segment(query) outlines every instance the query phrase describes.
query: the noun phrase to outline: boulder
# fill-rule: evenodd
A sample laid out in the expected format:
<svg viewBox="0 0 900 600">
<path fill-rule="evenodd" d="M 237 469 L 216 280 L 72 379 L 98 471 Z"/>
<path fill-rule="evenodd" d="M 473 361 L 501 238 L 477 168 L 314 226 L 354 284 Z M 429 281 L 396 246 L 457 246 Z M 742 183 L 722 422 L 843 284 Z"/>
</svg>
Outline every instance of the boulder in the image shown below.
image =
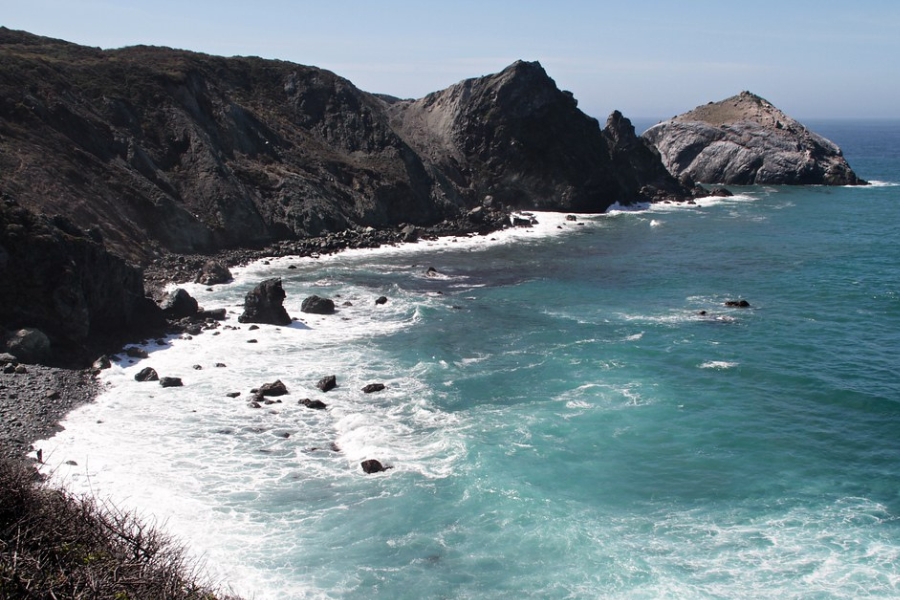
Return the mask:
<svg viewBox="0 0 900 600">
<path fill-rule="evenodd" d="M 26 363 L 40 363 L 47 360 L 51 354 L 51 342 L 47 335 L 39 329 L 29 327 L 20 329 L 12 333 L 6 340 L 6 350 L 20 361 Z"/>
<path fill-rule="evenodd" d="M 187 291 L 182 288 L 178 288 L 165 296 L 165 297 L 160 303 L 160 307 L 167 318 L 172 319 L 179 319 L 196 315 L 199 309 L 198 302 Z"/>
<path fill-rule="evenodd" d="M 278 325 L 289 325 L 292 321 L 283 305 L 286 295 L 282 286 L 281 278 L 272 278 L 263 281 L 246 294 L 243 313 L 238 320 L 242 323 L 258 323 Z"/>
<path fill-rule="evenodd" d="M 305 313 L 316 314 L 332 314 L 335 310 L 335 305 L 332 299 L 322 298 L 316 295 L 305 298 L 301 305 L 301 311 Z"/>
<path fill-rule="evenodd" d="M 112 367 L 111 362 L 109 357 L 105 355 L 102 355 L 93 362 L 92 368 L 98 370 L 104 370 Z"/>
<path fill-rule="evenodd" d="M 362 391 L 367 394 L 384 390 L 386 386 L 382 383 L 370 383 L 363 387 Z"/>
<path fill-rule="evenodd" d="M 182 378 L 174 377 L 163 377 L 159 379 L 159 381 L 161 386 L 165 388 L 172 387 L 179 387 L 183 386 Z"/>
<path fill-rule="evenodd" d="M 400 234 L 402 241 L 410 243 L 418 241 L 418 240 L 421 235 L 421 230 L 417 227 L 413 225 L 407 225 L 401 229 Z"/>
<path fill-rule="evenodd" d="M 256 392 L 256 396 L 272 396 L 274 397 L 288 394 L 288 391 L 284 383 L 280 380 L 276 380 L 275 382 L 263 384 Z"/>
<path fill-rule="evenodd" d="M 131 346 L 127 348 L 126 347 L 125 352 L 128 357 L 135 358 L 148 358 L 149 355 L 147 351 L 139 347 Z"/>
<path fill-rule="evenodd" d="M 200 319 L 206 320 L 223 321 L 226 319 L 226 308 L 221 308 L 219 309 L 214 309 L 206 310 L 202 309 L 197 312 L 196 317 Z"/>
<path fill-rule="evenodd" d="M 724 303 L 726 307 L 733 307 L 746 308 L 750 307 L 750 303 L 745 300 L 729 300 Z"/>
<path fill-rule="evenodd" d="M 327 408 L 327 405 L 323 402 L 319 400 L 307 399 L 298 400 L 298 404 L 305 406 L 312 409 L 317 409 L 321 410 Z"/>
<path fill-rule="evenodd" d="M 145 367 L 134 376 L 135 380 L 140 382 L 153 381 L 158 381 L 159 379 L 158 373 L 151 367 Z"/>
<path fill-rule="evenodd" d="M 673 176 L 679 179 L 686 175 L 696 182 L 739 185 L 793 185 L 862 185 L 867 184 L 854 173 L 836 144 L 813 132 L 757 95 L 745 91 L 719 102 L 712 102 L 649 128 L 642 136 L 658 149 L 664 165 Z"/>
<path fill-rule="evenodd" d="M 379 461 L 375 459 L 368 459 L 361 462 L 361 467 L 366 474 L 376 473 L 388 470 L 393 467 L 386 467 Z"/>
<path fill-rule="evenodd" d="M 228 267 L 217 261 L 213 260 L 209 260 L 202 266 L 195 279 L 195 283 L 199 283 L 205 285 L 214 285 L 227 283 L 234 278 Z"/>
<path fill-rule="evenodd" d="M 375 304 L 378 305 L 382 305 L 387 304 L 388 300 L 386 296 L 380 296 L 375 300 Z"/>
<path fill-rule="evenodd" d="M 335 375 L 328 375 L 319 380 L 317 384 L 318 389 L 324 392 L 327 392 L 335 388 L 337 384 Z"/>
</svg>

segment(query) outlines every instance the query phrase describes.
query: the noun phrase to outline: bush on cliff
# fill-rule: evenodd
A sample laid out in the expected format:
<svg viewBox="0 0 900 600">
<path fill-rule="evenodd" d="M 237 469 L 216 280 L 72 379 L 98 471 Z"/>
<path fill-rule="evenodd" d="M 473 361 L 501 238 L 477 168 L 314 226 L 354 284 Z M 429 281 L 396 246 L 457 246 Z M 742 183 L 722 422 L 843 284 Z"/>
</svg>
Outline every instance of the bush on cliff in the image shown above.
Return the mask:
<svg viewBox="0 0 900 600">
<path fill-rule="evenodd" d="M 0 598 L 28 598 L 83 599 L 89 598 L 199 600 L 233 599 L 201 583 L 197 565 L 185 556 L 183 549 L 170 537 L 143 523 L 131 514 L 36 483 L 36 473 L 20 462 L 5 460 L 0 462 Z"/>
</svg>

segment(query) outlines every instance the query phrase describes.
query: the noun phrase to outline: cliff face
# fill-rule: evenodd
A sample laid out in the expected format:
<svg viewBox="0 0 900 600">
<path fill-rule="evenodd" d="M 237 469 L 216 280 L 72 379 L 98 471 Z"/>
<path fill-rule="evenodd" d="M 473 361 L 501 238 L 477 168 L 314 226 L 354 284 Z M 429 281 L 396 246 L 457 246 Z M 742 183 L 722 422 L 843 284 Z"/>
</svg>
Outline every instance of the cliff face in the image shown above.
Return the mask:
<svg viewBox="0 0 900 600">
<path fill-rule="evenodd" d="M 746 91 L 727 99 L 702 106 L 648 129 L 642 136 L 657 148 L 667 169 L 678 178 L 687 175 L 699 182 L 740 185 L 763 184 L 798 184 L 853 185 L 866 184 L 850 168 L 837 145 L 809 130 L 760 97 Z"/>
<path fill-rule="evenodd" d="M 7 337 L 20 328 L 37 328 L 47 336 L 50 345 L 33 360 L 63 364 L 83 362 L 105 342 L 121 341 L 122 331 L 138 333 L 160 327 L 163 323 L 160 309 L 145 296 L 141 271 L 106 251 L 96 230 L 89 233 L 80 230 L 63 217 L 38 216 L 9 200 L 0 200 L 0 306 L 4 307 L 0 327 L 0 351 Z"/>
<path fill-rule="evenodd" d="M 251 58 L 223 58 L 161 48 L 137 47 L 105 51 L 0 28 L 0 192 L 36 213 L 61 214 L 83 229 L 96 227 L 111 250 L 133 262 L 144 263 L 164 252 L 194 253 L 266 243 L 359 226 L 390 227 L 404 222 L 428 226 L 478 205 L 488 194 L 512 206 L 599 211 L 614 203 L 649 199 L 661 193 L 680 199 L 690 194 L 673 179 L 645 181 L 632 163 L 591 118 L 580 112 L 570 94 L 560 91 L 537 63 L 517 63 L 498 75 L 469 80 L 418 101 L 398 101 L 363 92 L 331 72 L 284 62 Z"/>
</svg>

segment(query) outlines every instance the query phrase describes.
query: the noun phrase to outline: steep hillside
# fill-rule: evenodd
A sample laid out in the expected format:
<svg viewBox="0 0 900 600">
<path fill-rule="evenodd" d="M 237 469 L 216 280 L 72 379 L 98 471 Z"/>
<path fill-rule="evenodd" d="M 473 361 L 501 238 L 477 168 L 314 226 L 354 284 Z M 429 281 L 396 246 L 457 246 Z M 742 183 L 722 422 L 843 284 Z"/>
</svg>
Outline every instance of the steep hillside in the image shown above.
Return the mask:
<svg viewBox="0 0 900 600">
<path fill-rule="evenodd" d="M 430 225 L 474 207 L 490 195 L 508 205 L 588 211 L 602 210 L 613 203 L 643 199 L 641 174 L 621 177 L 620 148 L 609 142 L 596 121 L 579 111 L 571 94 L 560 91 L 537 63 L 517 63 L 497 75 L 469 80 L 418 101 L 396 101 L 364 92 L 331 72 L 290 63 L 249 57 L 224 58 L 154 47 L 101 50 L 0 28 L 0 192 L 33 212 L 64 215 L 82 229 L 96 227 L 110 249 L 134 262 L 145 263 L 164 252 L 208 253 L 225 248 L 254 246 L 358 226 L 390 227 L 403 223 Z M 671 180 L 653 184 L 676 198 L 690 193 Z"/>
</svg>

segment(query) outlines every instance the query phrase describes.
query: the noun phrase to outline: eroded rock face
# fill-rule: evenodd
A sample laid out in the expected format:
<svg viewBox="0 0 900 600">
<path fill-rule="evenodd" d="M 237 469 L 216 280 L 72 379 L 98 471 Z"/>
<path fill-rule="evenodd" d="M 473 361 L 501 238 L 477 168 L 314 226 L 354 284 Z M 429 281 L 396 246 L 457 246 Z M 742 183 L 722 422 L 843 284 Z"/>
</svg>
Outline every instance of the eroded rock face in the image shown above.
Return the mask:
<svg viewBox="0 0 900 600">
<path fill-rule="evenodd" d="M 679 178 L 687 176 L 700 183 L 742 185 L 764 184 L 835 185 L 855 185 L 866 184 L 852 170 L 836 144 L 812 132 L 761 97 L 746 91 L 727 99 L 705 105 L 649 128 L 642 136 L 659 150 L 663 163 L 672 175 Z"/>
<path fill-rule="evenodd" d="M 0 330 L 16 331 L 22 328 L 35 328 L 43 332 L 51 342 L 49 357 L 41 355 L 40 362 L 89 364 L 97 356 L 91 349 L 164 326 L 162 312 L 153 301 L 145 296 L 141 271 L 107 251 L 103 243 L 60 216 L 37 215 L 11 200 L 0 200 L 0 243 L 5 258 L 0 265 Z"/>
<path fill-rule="evenodd" d="M 263 281 L 246 295 L 243 314 L 237 319 L 242 323 L 258 323 L 278 325 L 289 325 L 292 321 L 282 303 L 286 296 L 280 278 L 272 278 Z"/>
</svg>

